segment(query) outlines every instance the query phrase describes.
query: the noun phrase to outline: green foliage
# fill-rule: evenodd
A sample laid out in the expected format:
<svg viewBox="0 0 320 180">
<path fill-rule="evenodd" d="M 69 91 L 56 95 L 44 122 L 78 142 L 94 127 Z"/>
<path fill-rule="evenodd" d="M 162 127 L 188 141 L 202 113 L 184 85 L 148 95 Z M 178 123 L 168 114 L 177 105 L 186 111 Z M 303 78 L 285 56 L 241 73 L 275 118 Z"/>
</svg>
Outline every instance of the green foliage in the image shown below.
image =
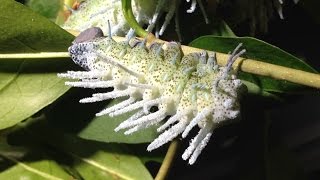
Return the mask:
<svg viewBox="0 0 320 180">
<path fill-rule="evenodd" d="M 41 16 L 21 4 L 11 0 L 1 0 L 0 13 L 1 26 L 0 27 L 0 53 L 11 53 L 34 52 L 63 52 L 67 51 L 67 47 L 70 45 L 74 38 L 74 37 L 44 17 Z"/>
<path fill-rule="evenodd" d="M 15 166 L 18 166 L 17 162 L 25 163 L 25 159 L 29 159 L 27 165 L 39 172 L 48 174 L 55 177 L 64 177 L 60 179 L 70 179 L 71 176 L 78 179 L 141 179 L 152 179 L 149 173 L 144 166 L 138 156 L 136 156 L 128 146 L 119 144 L 107 144 L 90 141 L 82 140 L 74 136 L 68 135 L 64 135 L 55 129 L 49 127 L 45 118 L 42 115 L 41 117 L 32 119 L 18 125 L 10 134 L 8 138 L 9 142 L 16 146 L 3 146 L 6 151 L 1 151 L 0 155 L 10 158 L 17 146 L 22 146 L 29 147 L 28 154 L 23 154 L 16 158 Z M 17 179 L 30 174 L 36 175 L 38 174 L 25 167 L 19 167 L 24 169 L 23 173 L 17 175 Z M 5 160 L 0 166 L 13 166 Z M 45 166 L 35 166 L 39 163 L 46 164 Z M 51 171 L 45 168 L 52 167 Z M 6 173 L 1 173 L 5 178 Z M 6 172 L 11 172 L 9 168 Z"/>
<path fill-rule="evenodd" d="M 59 0 L 40 0 L 42 1 L 36 0 L 28 0 L 26 5 L 30 7 L 31 9 L 45 17 L 46 17 L 53 20 L 55 19 L 60 8 L 61 2 L 63 1 Z"/>
<path fill-rule="evenodd" d="M 79 100 L 83 94 L 84 90 L 79 90 L 78 93 L 74 91 L 67 97 L 62 99 L 62 100 L 53 106 L 56 107 L 46 114 L 51 124 L 62 129 L 66 132 L 76 134 L 82 138 L 92 140 L 104 142 L 131 143 L 132 144 L 150 142 L 157 136 L 156 127 L 148 128 L 142 132 L 138 132 L 131 135 L 130 136 L 124 135 L 122 131 L 116 133 L 114 130 L 122 121 L 127 119 L 134 113 L 127 113 L 123 115 L 112 118 L 108 116 L 95 117 L 95 113 L 102 109 L 113 105 L 120 102 L 122 99 L 120 98 L 113 100 L 105 105 L 105 103 L 85 104 L 80 104 Z M 90 93 L 89 91 L 88 97 Z"/>
<path fill-rule="evenodd" d="M 234 33 L 225 21 L 221 20 L 216 20 L 214 21 L 212 26 L 213 26 L 212 30 L 211 35 L 217 36 L 228 37 L 236 37 L 236 35 Z"/>
<path fill-rule="evenodd" d="M 68 173 L 64 171 L 62 167 L 56 162 L 47 156 L 46 153 L 39 150 L 29 149 L 24 149 L 9 145 L 4 138 L 1 138 L 0 143 L 0 167 L 5 168 L 0 174 L 0 179 L 32 179 L 36 180 L 45 179 L 59 180 L 64 179 L 68 179 L 73 178 Z"/>
<path fill-rule="evenodd" d="M 69 88 L 65 86 L 62 80 L 56 76 L 57 72 L 65 71 L 69 67 L 71 67 L 71 62 L 67 59 L 1 59 L 0 64 L 0 96 L 1 100 L 0 104 L 1 108 L 0 113 L 0 129 L 6 128 L 14 125 L 30 116 L 54 101 L 60 96 L 66 92 Z M 73 39 L 73 36 L 69 34 L 45 18 L 38 15 L 24 6 L 11 0 L 2 0 L 0 10 L 0 21 L 2 22 L 0 28 L 0 53 L 7 53 L 61 51 L 65 52 Z"/>
</svg>

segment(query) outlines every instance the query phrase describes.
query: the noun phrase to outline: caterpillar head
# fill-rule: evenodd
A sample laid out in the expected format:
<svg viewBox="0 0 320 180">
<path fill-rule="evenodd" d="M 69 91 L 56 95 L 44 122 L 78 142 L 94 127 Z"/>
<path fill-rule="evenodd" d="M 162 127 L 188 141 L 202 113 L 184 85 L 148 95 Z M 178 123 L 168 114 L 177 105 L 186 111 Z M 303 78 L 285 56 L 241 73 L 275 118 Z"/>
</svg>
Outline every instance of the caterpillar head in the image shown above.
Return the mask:
<svg viewBox="0 0 320 180">
<path fill-rule="evenodd" d="M 69 47 L 68 50 L 70 54 L 72 60 L 78 65 L 87 70 L 90 70 L 90 63 L 91 63 L 94 56 L 94 55 L 92 52 L 94 48 L 94 45 L 91 43 L 76 43 Z"/>
<path fill-rule="evenodd" d="M 74 43 L 68 49 L 68 50 L 73 61 L 80 66 L 85 69 L 88 70 L 90 69 L 90 65 L 91 63 L 96 57 L 93 52 L 97 45 L 94 42 L 98 39 L 102 37 L 103 37 L 103 33 L 101 29 L 96 27 L 94 27 L 86 30 L 80 33 L 72 43 Z"/>
<path fill-rule="evenodd" d="M 111 36 L 110 31 L 108 37 L 104 37 L 103 33 L 101 29 L 96 27 L 92 27 L 80 33 L 74 41 L 72 46 L 70 46 L 68 50 L 73 61 L 77 64 L 83 68 L 87 70 L 100 70 L 104 71 L 109 65 L 105 62 L 99 56 L 99 54 L 104 54 L 108 52 L 117 56 L 121 56 L 121 53 L 124 54 L 122 51 L 126 50 L 124 43 L 117 43 Z"/>
<path fill-rule="evenodd" d="M 77 36 L 73 42 L 73 44 L 79 43 L 86 42 L 93 40 L 96 38 L 103 37 L 104 35 L 101 29 L 97 27 L 91 27 L 93 28 L 89 28 L 82 32 Z"/>
</svg>

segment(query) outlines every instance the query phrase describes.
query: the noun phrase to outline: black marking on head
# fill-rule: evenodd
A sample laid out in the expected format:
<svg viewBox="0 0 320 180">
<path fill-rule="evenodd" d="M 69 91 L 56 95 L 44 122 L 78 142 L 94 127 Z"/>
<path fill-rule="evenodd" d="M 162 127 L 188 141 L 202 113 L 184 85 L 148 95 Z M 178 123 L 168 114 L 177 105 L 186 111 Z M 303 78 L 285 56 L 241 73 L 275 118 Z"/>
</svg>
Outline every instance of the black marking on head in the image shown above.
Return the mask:
<svg viewBox="0 0 320 180">
<path fill-rule="evenodd" d="M 79 34 L 73 42 L 73 44 L 85 42 L 90 41 L 94 39 L 100 37 L 104 37 L 103 32 L 100 28 L 96 27 L 91 27 L 93 28 L 89 28 Z"/>
<path fill-rule="evenodd" d="M 77 64 L 83 68 L 87 70 L 89 70 L 88 62 L 88 58 L 87 60 L 89 54 L 92 54 L 92 51 L 94 47 L 94 44 L 84 43 L 76 43 L 69 47 L 68 50 L 73 61 Z"/>
</svg>

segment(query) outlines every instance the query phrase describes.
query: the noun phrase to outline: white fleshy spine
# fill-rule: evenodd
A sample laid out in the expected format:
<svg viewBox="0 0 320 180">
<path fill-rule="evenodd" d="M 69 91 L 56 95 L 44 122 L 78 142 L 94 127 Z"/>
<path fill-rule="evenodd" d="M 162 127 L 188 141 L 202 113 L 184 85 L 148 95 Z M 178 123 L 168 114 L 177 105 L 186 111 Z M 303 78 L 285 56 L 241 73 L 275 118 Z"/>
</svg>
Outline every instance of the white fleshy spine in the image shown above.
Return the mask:
<svg viewBox="0 0 320 180">
<path fill-rule="evenodd" d="M 276 9 L 278 14 L 280 18 L 280 19 L 284 19 L 283 10 L 284 1 L 282 0 L 278 0 L 279 1 L 274 3 L 276 3 Z M 300 0 L 293 0 L 293 1 L 296 5 L 299 1 Z M 278 1 L 276 0 L 274 0 L 276 1 Z"/>
</svg>

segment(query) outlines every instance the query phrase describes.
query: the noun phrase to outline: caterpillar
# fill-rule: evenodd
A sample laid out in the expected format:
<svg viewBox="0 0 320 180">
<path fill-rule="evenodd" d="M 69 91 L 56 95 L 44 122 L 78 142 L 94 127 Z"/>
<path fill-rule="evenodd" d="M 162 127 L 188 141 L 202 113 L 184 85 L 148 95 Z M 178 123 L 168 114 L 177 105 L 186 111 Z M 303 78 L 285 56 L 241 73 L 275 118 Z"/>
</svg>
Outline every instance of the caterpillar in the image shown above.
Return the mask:
<svg viewBox="0 0 320 180">
<path fill-rule="evenodd" d="M 192 140 L 182 156 L 183 160 L 188 160 L 189 164 L 193 164 L 209 141 L 214 129 L 239 116 L 240 112 L 240 105 L 239 100 L 245 87 L 232 68 L 234 61 L 245 52 L 245 48 L 240 51 L 241 44 L 236 47 L 230 55 L 226 66 L 218 66 L 215 53 L 205 51 L 187 54 L 183 54 L 180 43 L 174 42 L 161 43 L 154 42 L 147 48 L 146 42 L 133 38 L 129 38 L 125 41 L 117 42 L 112 38 L 110 30 L 108 36 L 104 37 L 101 28 L 90 28 L 79 35 L 68 49 L 70 53 L 72 60 L 87 71 L 70 71 L 58 74 L 59 77 L 75 80 L 65 82 L 65 84 L 72 87 L 93 88 L 104 88 L 113 87 L 114 91 L 103 93 L 96 93 L 89 97 L 81 99 L 79 103 L 90 103 L 123 97 L 127 97 L 127 99 L 111 107 L 104 109 L 96 114 L 96 116 L 108 115 L 112 117 L 136 110 L 136 113 L 116 127 L 115 131 L 125 130 L 124 134 L 128 135 L 151 126 L 160 124 L 157 130 L 161 134 L 146 148 L 149 152 L 172 140 L 181 134 L 184 139 L 188 134 L 196 125 L 200 128 L 199 132 Z M 155 105 L 159 109 L 153 113 L 150 109 Z"/>
<path fill-rule="evenodd" d="M 99 27 L 104 30 L 105 33 L 108 32 L 106 21 L 109 20 L 113 28 L 112 31 L 113 34 L 122 36 L 129 30 L 129 26 L 126 23 L 122 14 L 121 9 L 121 5 L 120 0 L 87 0 L 81 2 L 79 6 L 76 10 L 69 8 L 71 10 L 72 14 L 62 26 L 62 27 L 66 29 L 70 29 L 79 31 L 83 31 L 91 27 Z M 136 8 L 134 4 L 134 10 Z"/>
<path fill-rule="evenodd" d="M 80 4 L 79 8 L 76 10 L 69 8 L 72 12 L 71 16 L 67 20 L 62 26 L 65 29 L 69 29 L 73 30 L 82 31 L 88 28 L 93 27 L 98 27 L 102 29 L 104 33 L 108 33 L 108 27 L 106 22 L 109 20 L 111 24 L 112 30 L 111 28 L 112 35 L 125 36 L 123 35 L 127 34 L 130 28 L 123 15 L 121 9 L 121 0 L 86 0 Z M 134 0 L 132 4 L 132 9 L 135 16 L 137 20 L 140 25 L 148 25 L 147 30 L 148 32 L 152 32 L 153 29 L 160 24 L 159 21 L 163 13 L 166 13 L 165 19 L 163 23 L 160 28 L 156 29 L 156 38 L 162 35 L 175 15 L 176 31 L 181 40 L 181 38 L 178 15 L 177 14 L 180 3 L 181 0 L 147 0 L 149 1 L 141 0 Z M 196 0 L 192 0 L 190 9 L 186 10 L 189 14 L 190 13 L 194 12 L 198 3 L 206 23 L 210 23 L 209 22 L 208 18 L 203 6 L 202 1 Z M 191 0 L 185 0 L 188 2 Z"/>
<path fill-rule="evenodd" d="M 121 11 L 121 0 L 87 0 L 82 2 L 77 10 L 70 9 L 73 13 L 62 26 L 62 28 L 81 31 L 91 27 L 99 27 L 103 30 L 105 34 L 109 32 L 106 21 L 109 20 L 112 26 L 111 31 L 113 35 L 123 36 L 129 32 L 130 28 Z M 149 32 L 153 32 L 154 27 L 160 27 L 155 29 L 155 34 L 157 38 L 163 35 L 167 27 L 173 18 L 175 20 L 176 32 L 180 41 L 182 40 L 182 36 L 180 30 L 178 11 L 182 0 L 134 0 L 132 3 L 132 9 L 137 21 L 141 26 L 148 25 L 147 30 Z M 240 15 L 244 21 L 248 21 L 252 22 L 251 26 L 253 32 L 256 27 L 266 33 L 268 21 L 272 16 L 275 9 L 281 19 L 284 19 L 283 11 L 283 7 L 286 2 L 285 0 L 260 0 L 250 4 L 246 3 L 246 1 L 237 1 L 230 4 L 244 10 Z M 191 4 L 189 9 L 186 10 L 187 13 L 193 13 L 198 5 L 202 13 L 204 20 L 208 25 L 209 19 L 204 7 L 202 0 L 186 0 L 186 2 Z M 211 4 L 211 9 L 218 5 L 223 6 L 224 1 L 209 1 L 208 4 Z M 160 21 L 162 14 L 166 14 L 163 22 L 160 26 Z M 293 0 L 296 5 L 300 0 Z M 237 13 L 233 16 L 239 16 Z"/>
</svg>

